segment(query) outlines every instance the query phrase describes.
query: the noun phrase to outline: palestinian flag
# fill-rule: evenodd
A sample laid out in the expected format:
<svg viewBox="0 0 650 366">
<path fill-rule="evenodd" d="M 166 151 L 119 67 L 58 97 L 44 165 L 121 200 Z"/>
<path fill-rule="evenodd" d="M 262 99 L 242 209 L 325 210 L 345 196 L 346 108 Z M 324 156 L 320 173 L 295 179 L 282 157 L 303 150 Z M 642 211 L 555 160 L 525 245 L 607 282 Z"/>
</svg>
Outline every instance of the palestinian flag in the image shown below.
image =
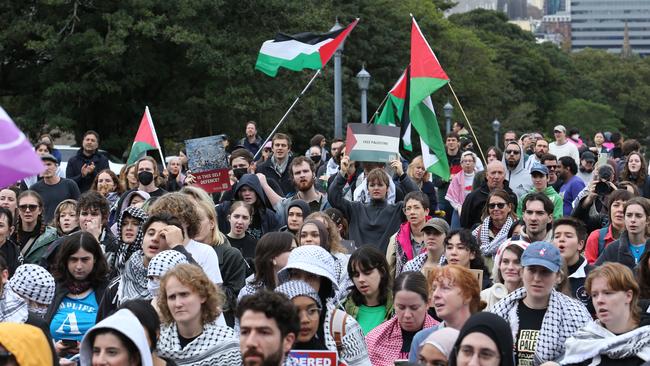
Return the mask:
<svg viewBox="0 0 650 366">
<path fill-rule="evenodd" d="M 414 17 L 412 21 L 411 44 L 410 79 L 410 92 L 409 115 L 411 123 L 420 136 L 422 144 L 422 154 L 425 167 L 428 171 L 439 176 L 445 180 L 449 180 L 450 176 L 449 165 L 447 160 L 445 147 L 441 135 L 440 130 L 430 96 L 434 92 L 449 82 L 449 78 L 442 68 L 431 48 L 424 37 Z"/>
<path fill-rule="evenodd" d="M 148 106 L 147 106 L 141 120 L 140 125 L 133 143 L 131 149 L 127 162 L 127 164 L 131 164 L 135 162 L 147 152 L 145 151 L 154 150 L 160 150 L 160 147 Z"/>
<path fill-rule="evenodd" d="M 411 132 L 411 125 L 408 116 L 408 109 L 404 108 L 407 102 L 408 79 L 409 81 L 408 73 L 409 69 L 407 67 L 391 90 L 389 91 L 386 103 L 380 115 L 375 124 L 382 125 L 397 126 L 396 120 L 402 121 L 401 122 L 402 145 L 405 150 L 412 151 Z"/>
<path fill-rule="evenodd" d="M 359 19 L 358 18 L 345 28 L 323 34 L 317 34 L 310 32 L 302 33 L 294 35 L 287 35 L 280 32 L 274 40 L 265 41 L 261 47 L 255 67 L 257 69 L 272 77 L 276 76 L 279 68 L 282 67 L 295 71 L 306 69 L 318 70 L 325 66 L 336 50 L 356 25 Z"/>
</svg>

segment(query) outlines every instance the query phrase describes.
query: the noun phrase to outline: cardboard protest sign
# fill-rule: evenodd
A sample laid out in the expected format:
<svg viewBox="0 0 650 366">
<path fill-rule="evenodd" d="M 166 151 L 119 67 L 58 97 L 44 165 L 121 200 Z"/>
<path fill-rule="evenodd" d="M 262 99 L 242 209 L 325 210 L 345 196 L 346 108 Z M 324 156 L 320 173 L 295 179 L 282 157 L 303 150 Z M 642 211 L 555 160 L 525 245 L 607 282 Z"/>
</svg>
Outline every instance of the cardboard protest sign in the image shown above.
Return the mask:
<svg viewBox="0 0 650 366">
<path fill-rule="evenodd" d="M 200 187 L 209 193 L 220 192 L 230 189 L 229 169 L 226 150 L 224 149 L 221 136 L 211 136 L 194 139 L 185 140 L 186 150 L 188 158 L 188 167 L 192 174 L 196 179 L 196 185 Z"/>
<path fill-rule="evenodd" d="M 399 154 L 400 127 L 371 124 L 355 123 L 350 123 L 347 125 L 346 146 L 346 154 L 354 161 L 382 162 L 386 163 L 397 158 Z"/>
<path fill-rule="evenodd" d="M 305 366 L 338 366 L 338 356 L 336 351 L 314 350 L 290 350 L 290 356 L 294 358 L 298 361 L 298 365 Z"/>
</svg>

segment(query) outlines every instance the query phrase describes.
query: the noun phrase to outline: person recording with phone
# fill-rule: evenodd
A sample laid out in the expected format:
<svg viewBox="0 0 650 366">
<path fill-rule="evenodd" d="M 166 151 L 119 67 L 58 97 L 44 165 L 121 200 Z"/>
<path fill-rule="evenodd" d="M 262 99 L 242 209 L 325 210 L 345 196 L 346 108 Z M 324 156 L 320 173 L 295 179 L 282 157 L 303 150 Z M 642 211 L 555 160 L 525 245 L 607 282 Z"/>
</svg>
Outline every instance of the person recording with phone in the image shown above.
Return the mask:
<svg viewBox="0 0 650 366">
<path fill-rule="evenodd" d="M 574 202 L 572 216 L 584 222 L 588 232 L 607 226 L 609 221 L 608 208 L 607 204 L 609 195 L 618 188 L 614 183 L 615 177 L 613 168 L 610 165 L 606 164 L 599 167 L 592 180 L 578 196 Z"/>
</svg>

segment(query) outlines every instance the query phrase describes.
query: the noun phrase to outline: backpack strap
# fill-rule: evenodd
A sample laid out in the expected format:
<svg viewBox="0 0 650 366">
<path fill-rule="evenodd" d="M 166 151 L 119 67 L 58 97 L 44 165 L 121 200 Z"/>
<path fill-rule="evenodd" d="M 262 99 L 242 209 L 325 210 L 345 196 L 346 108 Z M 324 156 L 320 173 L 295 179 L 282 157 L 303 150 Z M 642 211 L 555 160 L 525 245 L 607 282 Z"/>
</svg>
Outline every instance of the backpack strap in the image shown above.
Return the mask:
<svg viewBox="0 0 650 366">
<path fill-rule="evenodd" d="M 337 349 L 339 356 L 343 349 L 343 342 L 342 340 L 346 334 L 346 325 L 348 314 L 344 311 L 338 309 L 334 309 L 332 315 L 330 319 L 330 333 L 336 344 Z"/>
<path fill-rule="evenodd" d="M 605 237 L 608 231 L 609 227 L 610 226 L 605 226 L 599 230 L 598 245 L 598 255 L 599 257 L 602 253 L 605 247 Z"/>
</svg>

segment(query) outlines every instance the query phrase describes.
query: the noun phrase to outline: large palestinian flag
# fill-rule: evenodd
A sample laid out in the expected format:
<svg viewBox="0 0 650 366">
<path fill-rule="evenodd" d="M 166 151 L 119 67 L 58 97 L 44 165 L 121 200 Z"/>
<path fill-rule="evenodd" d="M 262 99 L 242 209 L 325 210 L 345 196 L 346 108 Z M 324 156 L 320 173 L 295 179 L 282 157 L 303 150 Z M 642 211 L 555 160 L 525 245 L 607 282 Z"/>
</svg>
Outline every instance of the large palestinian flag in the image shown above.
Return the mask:
<svg viewBox="0 0 650 366">
<path fill-rule="evenodd" d="M 424 37 L 414 17 L 412 23 L 411 41 L 410 92 L 409 115 L 411 123 L 420 136 L 423 147 L 422 151 L 424 164 L 428 171 L 437 175 L 445 180 L 449 180 L 450 174 L 446 153 L 430 95 L 449 82 L 449 78 L 442 68 L 431 48 Z"/>
<path fill-rule="evenodd" d="M 408 93 L 409 68 L 407 67 L 393 87 L 389 92 L 385 105 L 375 124 L 382 125 L 395 126 L 397 125 L 396 120 L 401 121 L 401 135 L 403 148 L 408 151 L 412 151 L 411 131 L 411 125 L 408 116 L 408 108 L 404 108 L 407 103 Z"/>
<path fill-rule="evenodd" d="M 359 19 L 357 19 L 345 28 L 323 34 L 317 34 L 309 32 L 292 35 L 288 35 L 280 33 L 272 40 L 265 41 L 261 47 L 255 67 L 257 69 L 272 77 L 276 76 L 279 68 L 282 67 L 295 71 L 306 69 L 318 70 L 325 66 L 336 50 L 356 25 Z"/>
</svg>

